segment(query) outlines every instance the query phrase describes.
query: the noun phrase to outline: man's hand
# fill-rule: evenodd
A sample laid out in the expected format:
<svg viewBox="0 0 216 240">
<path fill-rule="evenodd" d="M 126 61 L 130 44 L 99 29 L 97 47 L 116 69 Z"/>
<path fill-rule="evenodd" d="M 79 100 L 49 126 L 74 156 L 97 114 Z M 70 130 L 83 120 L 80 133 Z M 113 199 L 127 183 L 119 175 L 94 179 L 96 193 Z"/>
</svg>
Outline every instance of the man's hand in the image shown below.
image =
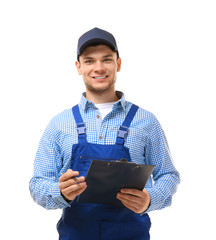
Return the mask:
<svg viewBox="0 0 216 240">
<path fill-rule="evenodd" d="M 67 172 L 62 175 L 59 179 L 59 187 L 62 194 L 66 201 L 71 201 L 73 200 L 85 190 L 87 186 L 85 181 L 85 177 L 81 176 L 77 178 L 77 177 L 79 174 L 79 172 L 75 171 L 71 170 L 73 169 L 68 169 Z"/>
<path fill-rule="evenodd" d="M 134 212 L 137 213 L 141 213 L 145 212 L 148 208 L 151 202 L 149 193 L 144 189 L 142 191 L 134 189 L 121 189 L 119 193 L 117 194 L 117 198 L 128 208 Z"/>
</svg>

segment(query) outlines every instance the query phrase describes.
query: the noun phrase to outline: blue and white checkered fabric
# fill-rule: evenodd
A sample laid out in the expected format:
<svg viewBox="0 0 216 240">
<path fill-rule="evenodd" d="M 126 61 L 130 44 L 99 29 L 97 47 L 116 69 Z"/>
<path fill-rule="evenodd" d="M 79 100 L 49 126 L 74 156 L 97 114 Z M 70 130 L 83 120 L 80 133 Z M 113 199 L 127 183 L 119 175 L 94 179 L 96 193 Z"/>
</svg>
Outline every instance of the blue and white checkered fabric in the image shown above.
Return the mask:
<svg viewBox="0 0 216 240">
<path fill-rule="evenodd" d="M 70 162 L 72 151 L 72 145 L 78 143 L 78 139 L 75 120 L 71 108 L 59 114 L 52 119 L 48 125 L 40 141 L 34 164 L 34 173 L 30 183 L 30 191 L 33 198 L 40 205 L 48 209 L 64 208 L 70 205 L 62 198 L 58 185 L 58 179 L 70 166 Z M 179 174 L 173 165 L 168 145 L 163 131 L 159 123 L 153 114 L 143 109 L 139 108 L 131 124 L 125 145 L 129 150 L 131 157 L 133 163 L 157 165 L 151 178 L 148 182 L 145 188 L 149 192 L 151 199 L 151 204 L 147 212 L 154 210 L 161 209 L 171 204 L 172 196 L 175 192 L 178 184 L 180 181 Z M 79 104 L 79 108 L 83 119 L 86 125 L 87 133 L 87 141 L 91 143 L 100 144 L 115 144 L 118 130 L 125 118 L 132 104 L 125 100 L 124 94 L 117 92 L 122 98 L 115 104 L 112 111 L 101 121 L 100 113 L 94 103 L 88 101 L 83 94 Z"/>
</svg>

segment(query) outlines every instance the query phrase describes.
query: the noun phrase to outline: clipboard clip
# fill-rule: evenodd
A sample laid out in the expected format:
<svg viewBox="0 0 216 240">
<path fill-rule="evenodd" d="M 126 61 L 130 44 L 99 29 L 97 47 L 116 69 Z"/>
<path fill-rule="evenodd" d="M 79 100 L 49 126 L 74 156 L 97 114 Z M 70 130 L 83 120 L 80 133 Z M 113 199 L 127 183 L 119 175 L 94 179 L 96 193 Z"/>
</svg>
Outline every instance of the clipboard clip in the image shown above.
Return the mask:
<svg viewBox="0 0 216 240">
<path fill-rule="evenodd" d="M 122 158 L 119 160 L 111 160 L 111 162 L 115 162 L 128 163 L 128 160 L 126 158 Z"/>
<path fill-rule="evenodd" d="M 124 158 L 120 159 L 120 162 L 128 162 L 128 160 Z"/>
<path fill-rule="evenodd" d="M 128 160 L 124 158 L 123 158 L 119 160 L 119 162 L 124 163 L 128 163 L 134 165 L 136 165 L 137 168 L 141 167 L 135 163 L 131 162 L 128 162 Z"/>
</svg>

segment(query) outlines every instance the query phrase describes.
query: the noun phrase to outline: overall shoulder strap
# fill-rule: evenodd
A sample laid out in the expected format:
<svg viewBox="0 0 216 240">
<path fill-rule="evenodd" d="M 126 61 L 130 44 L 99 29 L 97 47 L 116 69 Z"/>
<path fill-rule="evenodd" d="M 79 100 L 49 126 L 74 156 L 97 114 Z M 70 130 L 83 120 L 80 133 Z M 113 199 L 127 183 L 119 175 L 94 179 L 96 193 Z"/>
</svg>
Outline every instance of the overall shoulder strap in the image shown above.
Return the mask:
<svg viewBox="0 0 216 240">
<path fill-rule="evenodd" d="M 116 141 L 116 144 L 120 144 L 123 145 L 125 140 L 128 133 L 129 128 L 132 121 L 139 107 L 138 106 L 133 104 L 130 109 L 123 123 L 120 127 L 118 133 Z"/>
<path fill-rule="evenodd" d="M 72 109 L 73 114 L 76 122 L 77 127 L 78 139 L 79 143 L 82 143 L 87 142 L 86 137 L 86 127 L 84 122 L 81 116 L 78 105 L 75 105 Z"/>
</svg>

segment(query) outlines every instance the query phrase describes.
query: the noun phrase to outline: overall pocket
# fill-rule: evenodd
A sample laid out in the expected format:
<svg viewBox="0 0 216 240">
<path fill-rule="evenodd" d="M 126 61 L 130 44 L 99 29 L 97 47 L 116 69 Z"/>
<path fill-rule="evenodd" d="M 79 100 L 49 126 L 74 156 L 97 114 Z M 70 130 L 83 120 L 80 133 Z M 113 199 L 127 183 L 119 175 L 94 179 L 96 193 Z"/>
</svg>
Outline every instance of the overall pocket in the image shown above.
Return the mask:
<svg viewBox="0 0 216 240">
<path fill-rule="evenodd" d="M 120 240 L 132 240 L 130 239 L 137 240 L 150 240 L 150 235 L 149 233 L 151 224 L 150 219 L 148 215 L 144 215 L 139 217 L 144 219 L 140 220 L 134 220 L 120 223 Z"/>
<path fill-rule="evenodd" d="M 119 240 L 119 224 L 115 222 L 107 221 L 101 221 L 100 224 L 100 240 Z"/>
</svg>

